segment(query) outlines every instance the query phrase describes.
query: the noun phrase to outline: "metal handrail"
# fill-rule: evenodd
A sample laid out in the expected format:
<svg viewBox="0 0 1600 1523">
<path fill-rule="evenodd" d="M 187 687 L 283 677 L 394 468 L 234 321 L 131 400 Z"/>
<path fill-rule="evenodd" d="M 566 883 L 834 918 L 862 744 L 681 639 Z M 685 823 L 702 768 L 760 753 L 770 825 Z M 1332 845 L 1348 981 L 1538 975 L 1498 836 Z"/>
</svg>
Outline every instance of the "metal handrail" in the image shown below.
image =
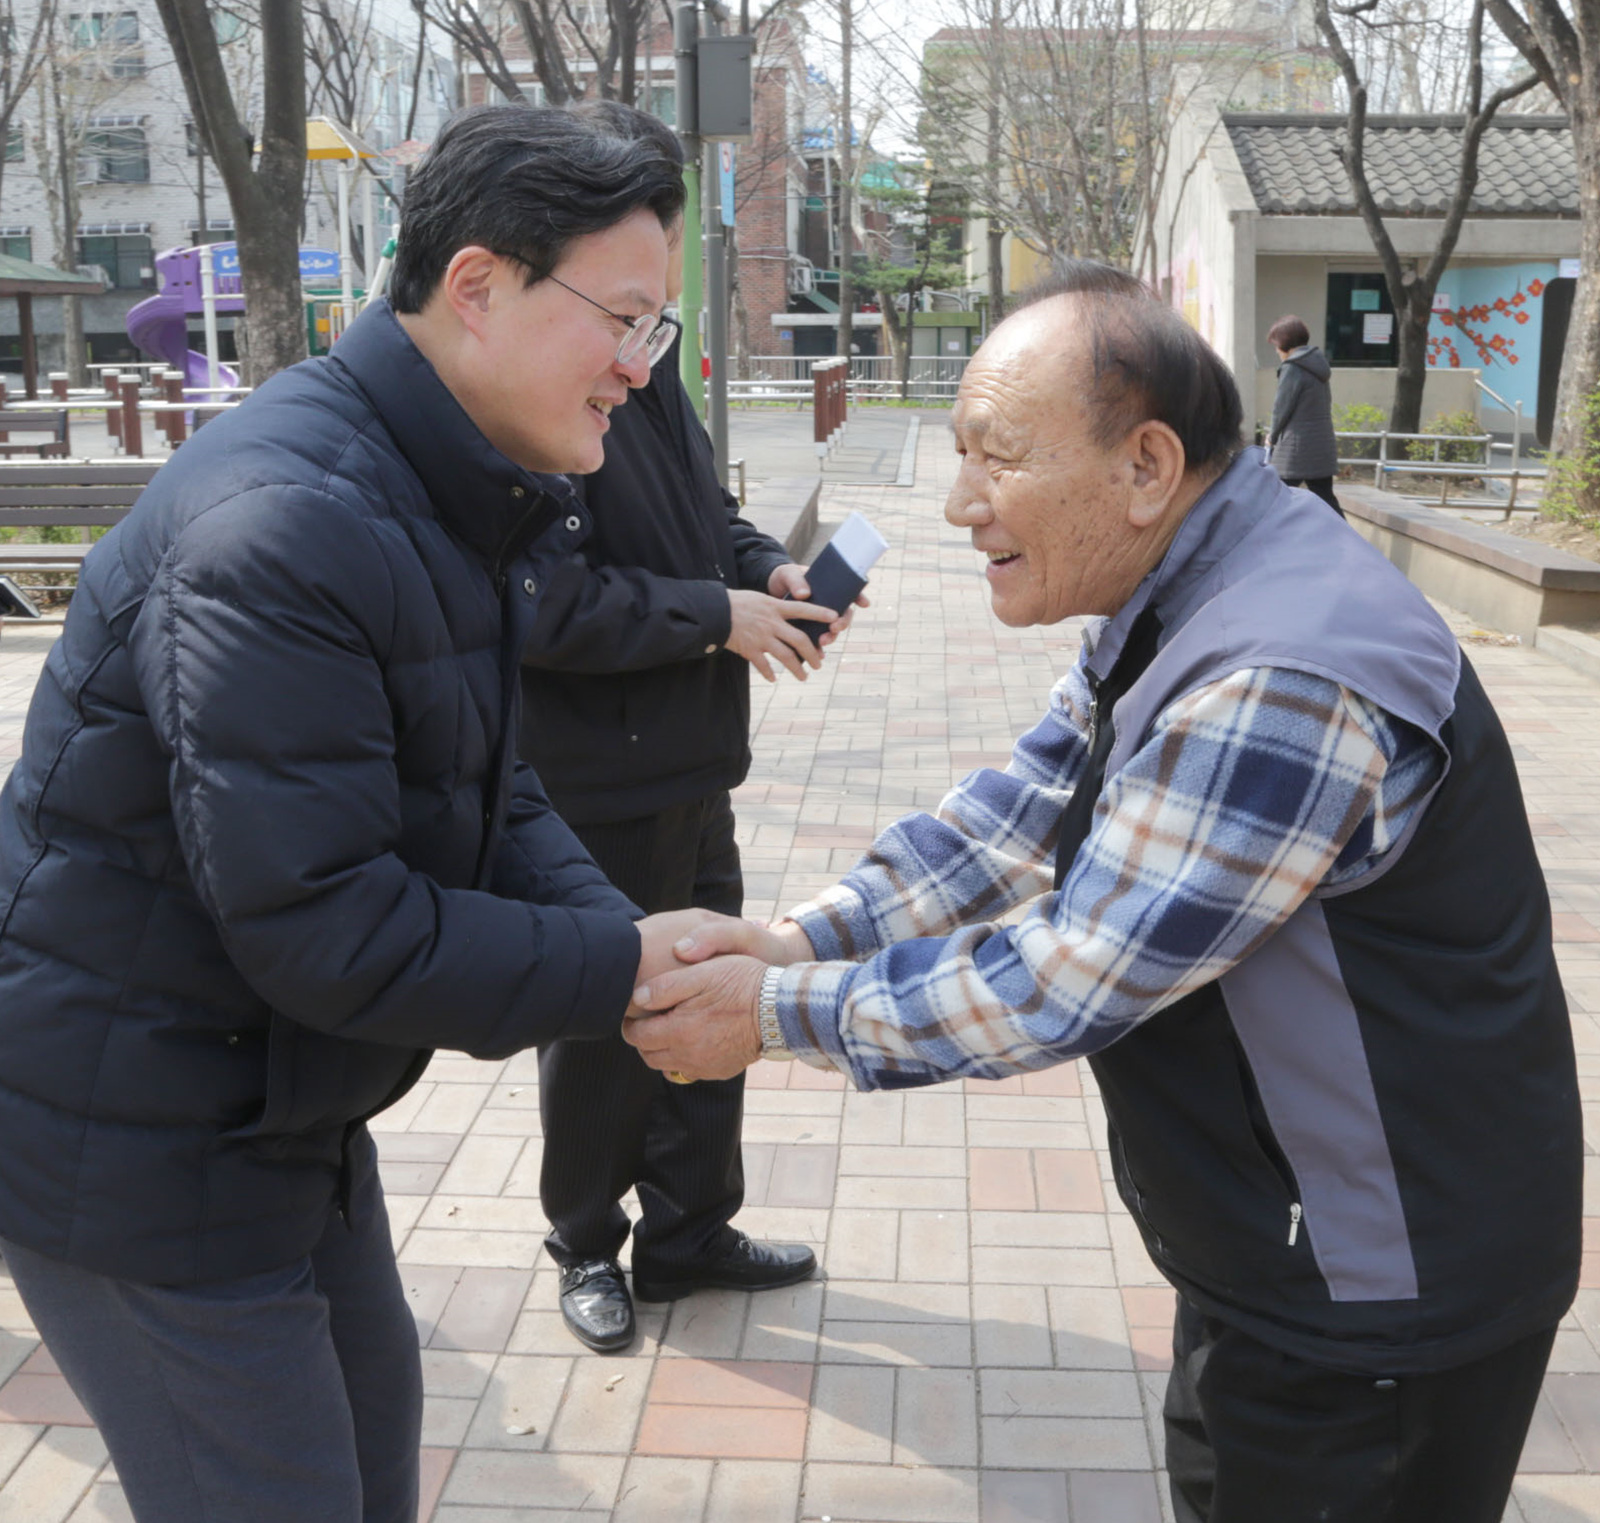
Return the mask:
<svg viewBox="0 0 1600 1523">
<path fill-rule="evenodd" d="M 1512 438 L 1510 446 L 1513 463 L 1521 455 L 1522 419 L 1522 403 L 1520 399 L 1513 405 L 1488 386 L 1479 377 L 1474 376 L 1474 383 L 1477 388 L 1500 405 L 1505 410 L 1513 413 L 1514 421 Z"/>
<path fill-rule="evenodd" d="M 1509 479 L 1510 487 L 1503 518 L 1508 519 L 1515 508 L 1518 488 L 1523 479 L 1544 479 L 1549 474 L 1543 467 L 1521 468 L 1514 453 L 1510 467 L 1495 467 L 1487 457 L 1495 443 L 1489 434 L 1470 436 L 1434 433 L 1410 433 L 1386 430 L 1375 431 L 1335 430 L 1335 440 L 1365 439 L 1378 441 L 1377 457 L 1338 457 L 1337 464 L 1342 467 L 1373 466 L 1373 487 L 1381 489 L 1387 473 L 1433 475 L 1441 480 L 1439 507 L 1448 504 L 1450 478 Z M 1390 439 L 1406 441 L 1432 441 L 1434 446 L 1432 461 L 1392 461 L 1387 457 Z M 1481 462 L 1443 462 L 1439 460 L 1440 445 L 1447 443 L 1478 443 L 1484 446 L 1485 459 Z"/>
</svg>

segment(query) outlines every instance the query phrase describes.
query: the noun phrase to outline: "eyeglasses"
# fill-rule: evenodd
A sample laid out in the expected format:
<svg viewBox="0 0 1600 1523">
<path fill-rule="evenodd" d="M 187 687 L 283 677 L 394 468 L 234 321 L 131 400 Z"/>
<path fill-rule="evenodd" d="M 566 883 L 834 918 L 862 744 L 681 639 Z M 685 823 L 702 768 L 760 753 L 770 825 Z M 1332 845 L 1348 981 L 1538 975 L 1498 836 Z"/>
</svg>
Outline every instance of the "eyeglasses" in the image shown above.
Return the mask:
<svg viewBox="0 0 1600 1523">
<path fill-rule="evenodd" d="M 682 326 L 675 319 L 650 313 L 632 317 L 617 313 L 553 275 L 545 277 L 604 313 L 627 329 L 618 346 L 615 358 L 618 363 L 629 364 L 642 355 L 651 368 L 669 349 Z M 535 268 L 530 261 L 515 252 L 503 255 L 531 269 Z"/>
</svg>

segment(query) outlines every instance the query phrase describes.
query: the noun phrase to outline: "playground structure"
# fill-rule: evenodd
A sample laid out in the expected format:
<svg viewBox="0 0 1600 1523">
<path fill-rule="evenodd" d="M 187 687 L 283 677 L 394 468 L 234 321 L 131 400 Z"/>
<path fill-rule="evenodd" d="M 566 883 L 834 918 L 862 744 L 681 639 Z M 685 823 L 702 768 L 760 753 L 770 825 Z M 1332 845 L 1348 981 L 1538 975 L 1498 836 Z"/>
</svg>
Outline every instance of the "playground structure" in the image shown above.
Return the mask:
<svg viewBox="0 0 1600 1523">
<path fill-rule="evenodd" d="M 238 316 L 245 310 L 236 243 L 171 248 L 154 259 L 161 286 L 157 294 L 136 305 L 128 314 L 127 331 L 135 344 L 185 376 L 185 389 L 223 396 L 240 388 L 238 370 L 218 359 L 218 316 Z M 339 250 L 301 249 L 300 271 L 307 311 L 308 348 L 311 354 L 326 353 L 355 315 L 366 293 L 354 288 L 351 249 L 351 190 L 356 172 L 362 161 L 381 157 L 347 126 L 319 117 L 306 123 L 307 160 L 335 162 L 337 178 Z M 362 179 L 363 221 L 369 246 L 374 243 L 373 180 L 369 174 Z M 205 321 L 204 352 L 189 348 L 187 320 L 199 316 Z"/>
<path fill-rule="evenodd" d="M 157 294 L 133 306 L 125 321 L 130 338 L 141 349 L 184 375 L 185 389 L 216 391 L 237 390 L 241 381 L 236 369 L 217 360 L 217 316 L 242 314 L 244 305 L 236 258 L 232 273 L 217 273 L 218 250 L 232 249 L 233 245 L 205 245 L 197 247 L 179 246 L 157 255 L 154 261 L 161 287 Z M 189 348 L 188 319 L 197 315 L 205 319 L 207 351 L 203 353 Z"/>
</svg>

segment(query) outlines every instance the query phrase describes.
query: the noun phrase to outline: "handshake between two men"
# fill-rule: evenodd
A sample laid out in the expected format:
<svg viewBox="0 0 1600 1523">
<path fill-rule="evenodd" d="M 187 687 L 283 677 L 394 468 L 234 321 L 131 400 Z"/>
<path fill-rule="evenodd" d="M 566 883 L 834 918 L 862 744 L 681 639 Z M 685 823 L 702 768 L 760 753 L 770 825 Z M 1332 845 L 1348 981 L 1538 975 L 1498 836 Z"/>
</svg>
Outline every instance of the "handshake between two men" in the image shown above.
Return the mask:
<svg viewBox="0 0 1600 1523">
<path fill-rule="evenodd" d="M 683 1080 L 724 1079 L 740 1073 L 763 1055 L 757 1008 L 765 969 L 811 959 L 815 952 L 800 925 L 789 920 L 767 928 L 746 920 L 693 909 L 656 914 L 638 922 L 643 945 L 638 984 L 621 1033 L 648 1065 Z"/>
</svg>

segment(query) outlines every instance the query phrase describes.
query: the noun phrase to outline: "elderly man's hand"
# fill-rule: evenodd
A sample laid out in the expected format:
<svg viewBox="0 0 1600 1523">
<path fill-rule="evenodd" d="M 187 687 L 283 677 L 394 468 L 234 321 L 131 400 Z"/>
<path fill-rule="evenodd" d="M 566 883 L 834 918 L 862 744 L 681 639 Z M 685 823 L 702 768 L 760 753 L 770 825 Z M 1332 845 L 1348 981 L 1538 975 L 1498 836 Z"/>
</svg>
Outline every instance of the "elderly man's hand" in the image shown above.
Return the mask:
<svg viewBox="0 0 1600 1523">
<path fill-rule="evenodd" d="M 699 963 L 716 956 L 738 954 L 754 957 L 772 966 L 785 966 L 797 962 L 815 960 L 815 953 L 805 933 L 798 923 L 786 920 L 770 926 L 762 926 L 752 921 L 719 916 L 694 928 L 674 944 L 674 953 L 684 963 Z"/>
<path fill-rule="evenodd" d="M 687 1079 L 727 1079 L 743 1071 L 761 1056 L 757 1011 L 761 980 L 767 964 L 745 956 L 722 956 L 698 966 L 653 977 L 647 986 L 637 989 L 629 1012 L 645 1011 L 624 1023 L 623 1034 L 650 1067 L 680 1074 Z"/>
<path fill-rule="evenodd" d="M 733 929 L 748 923 L 704 909 L 691 908 L 648 915 L 635 923 L 641 937 L 641 956 L 634 982 L 636 988 L 668 970 L 681 966 L 675 947 L 689 933 L 698 929 L 708 932 L 721 922 Z M 637 1013 L 631 1004 L 627 1013 Z"/>
</svg>

